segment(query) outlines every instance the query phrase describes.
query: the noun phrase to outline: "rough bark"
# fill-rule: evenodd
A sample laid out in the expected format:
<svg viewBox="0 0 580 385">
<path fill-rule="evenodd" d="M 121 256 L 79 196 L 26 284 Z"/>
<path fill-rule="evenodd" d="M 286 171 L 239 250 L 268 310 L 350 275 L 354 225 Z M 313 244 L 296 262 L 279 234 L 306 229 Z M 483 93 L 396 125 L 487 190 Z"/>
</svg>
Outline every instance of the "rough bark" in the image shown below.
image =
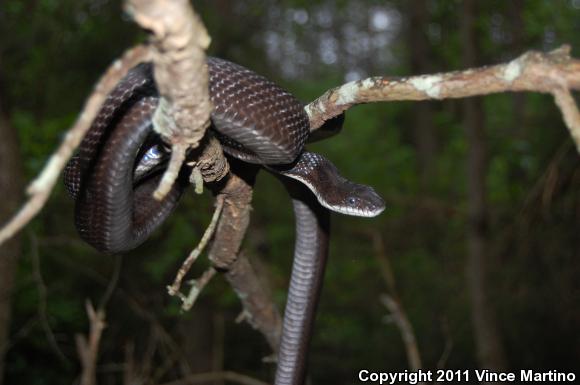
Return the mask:
<svg viewBox="0 0 580 385">
<path fill-rule="evenodd" d="M 479 364 L 482 368 L 493 370 L 500 370 L 505 368 L 505 356 L 495 317 L 494 309 L 489 302 L 486 276 L 488 257 L 488 224 L 485 180 L 487 171 L 487 159 L 484 129 L 484 115 L 481 99 L 471 99 L 463 101 L 464 113 L 464 124 L 468 144 L 467 165 L 468 217 L 467 240 L 468 252 L 466 264 L 466 276 L 471 305 L 472 320 Z M 465 0 L 463 4 L 462 31 L 464 66 L 476 66 L 477 58 L 477 37 L 475 25 L 476 13 L 475 2 L 471 0 Z"/>
<path fill-rule="evenodd" d="M 249 224 L 253 187 L 258 169 L 244 165 L 240 162 L 232 159 L 230 164 L 231 172 L 223 186 L 215 186 L 214 192 L 224 197 L 224 206 L 220 220 L 214 236 L 214 240 L 209 253 L 209 258 L 215 268 L 224 273 L 226 278 L 241 300 L 244 310 L 244 319 L 253 327 L 261 332 L 265 337 L 273 351 L 277 353 L 282 326 L 282 319 L 269 294 L 264 288 L 249 260 L 240 249 L 246 231 Z"/>
<path fill-rule="evenodd" d="M 453 99 L 507 92 L 533 92 L 548 93 L 554 96 L 554 101 L 559 109 L 579 152 L 580 152 L 580 115 L 571 91 L 580 89 L 580 61 L 570 56 L 571 47 L 567 44 L 547 53 L 528 51 L 507 63 L 436 74 L 405 77 L 391 77 L 379 76 L 349 82 L 329 90 L 305 107 L 310 121 L 311 134 L 322 128 L 324 123 L 356 105 L 377 102 L 434 100 Z"/>
<path fill-rule="evenodd" d="M 0 97 L 0 187 L 3 197 L 0 201 L 0 223 L 6 221 L 18 207 L 20 194 L 22 190 L 23 172 L 21 165 L 21 158 L 17 134 L 2 111 L 2 94 Z M 0 246 L 0 385 L 3 383 L 4 365 L 4 359 L 9 340 L 9 336 L 11 313 L 11 299 L 17 266 L 17 262 L 20 251 L 20 238 L 15 237 Z"/>
</svg>

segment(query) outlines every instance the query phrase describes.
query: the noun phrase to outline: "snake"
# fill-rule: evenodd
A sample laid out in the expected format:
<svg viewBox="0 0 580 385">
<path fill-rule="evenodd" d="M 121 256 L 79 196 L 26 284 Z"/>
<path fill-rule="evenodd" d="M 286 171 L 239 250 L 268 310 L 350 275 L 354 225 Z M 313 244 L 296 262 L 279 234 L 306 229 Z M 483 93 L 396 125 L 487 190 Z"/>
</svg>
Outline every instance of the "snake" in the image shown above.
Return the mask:
<svg viewBox="0 0 580 385">
<path fill-rule="evenodd" d="M 295 218 L 296 234 L 293 263 L 282 329 L 275 380 L 275 385 L 301 385 L 305 382 L 307 354 L 328 252 L 331 211 L 353 216 L 374 217 L 385 209 L 385 202 L 371 187 L 353 182 L 343 177 L 332 163 L 321 155 L 305 150 L 305 144 L 311 137 L 309 120 L 302 103 L 293 95 L 268 79 L 240 65 L 218 58 L 208 57 L 209 92 L 213 107 L 210 130 L 219 140 L 226 154 L 243 162 L 259 165 L 282 180 L 291 196 Z M 82 239 L 99 251 L 110 254 L 126 252 L 142 244 L 172 212 L 189 183 L 189 170 L 184 166 L 168 194 L 160 201 L 151 197 L 167 165 L 170 151 L 154 130 L 152 118 L 161 97 L 155 85 L 152 63 L 146 62 L 133 67 L 108 95 L 77 151 L 65 168 L 64 185 L 75 201 L 75 225 Z M 342 115 L 329 121 L 321 131 L 335 132 L 341 128 L 344 119 Z"/>
</svg>

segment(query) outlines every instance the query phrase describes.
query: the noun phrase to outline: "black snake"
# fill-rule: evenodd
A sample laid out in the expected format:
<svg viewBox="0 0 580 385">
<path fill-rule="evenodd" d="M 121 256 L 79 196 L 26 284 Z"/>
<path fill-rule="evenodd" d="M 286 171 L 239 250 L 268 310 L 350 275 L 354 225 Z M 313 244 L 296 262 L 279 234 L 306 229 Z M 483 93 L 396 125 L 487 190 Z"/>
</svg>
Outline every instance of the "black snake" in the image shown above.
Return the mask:
<svg viewBox="0 0 580 385">
<path fill-rule="evenodd" d="M 349 215 L 376 216 L 384 209 L 384 202 L 370 187 L 353 183 L 342 177 L 334 165 L 321 156 L 303 149 L 309 135 L 309 121 L 302 104 L 293 96 L 265 78 L 239 65 L 218 58 L 208 58 L 209 89 L 214 108 L 211 116 L 212 127 L 226 153 L 245 162 L 260 164 L 283 179 L 292 197 L 296 221 L 296 238 L 294 259 L 286 308 L 275 383 L 279 385 L 296 385 L 304 383 L 306 356 L 328 249 L 329 215 L 328 209 Z M 146 240 L 154 229 L 164 221 L 176 205 L 188 182 L 186 168 L 165 198 L 157 202 L 152 196 L 168 159 L 168 151 L 153 131 L 152 116 L 158 104 L 159 96 L 152 76 L 152 64 L 144 63 L 133 68 L 108 96 L 76 154 L 67 165 L 65 172 L 65 185 L 75 200 L 75 224 L 82 238 L 98 250 L 107 253 L 118 253 L 132 249 Z M 333 124 L 343 124 L 341 117 Z"/>
</svg>

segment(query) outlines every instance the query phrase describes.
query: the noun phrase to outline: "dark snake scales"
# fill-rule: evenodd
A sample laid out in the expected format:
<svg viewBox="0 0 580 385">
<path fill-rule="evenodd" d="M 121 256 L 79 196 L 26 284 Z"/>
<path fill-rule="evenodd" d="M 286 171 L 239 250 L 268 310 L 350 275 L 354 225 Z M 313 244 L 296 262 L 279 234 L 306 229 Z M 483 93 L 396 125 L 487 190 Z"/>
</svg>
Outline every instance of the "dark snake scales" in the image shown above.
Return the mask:
<svg viewBox="0 0 580 385">
<path fill-rule="evenodd" d="M 384 201 L 369 187 L 356 184 L 343 178 L 332 164 L 320 155 L 302 150 L 310 132 L 308 118 L 301 103 L 290 94 L 265 78 L 241 66 L 216 58 L 208 58 L 210 96 L 213 103 L 212 127 L 227 154 L 246 162 L 260 164 L 282 177 L 292 198 L 296 222 L 296 237 L 294 259 L 285 313 L 275 385 L 303 385 L 306 371 L 306 358 L 328 251 L 329 209 L 350 215 L 373 216 L 384 210 Z M 151 119 L 160 99 L 154 83 L 151 64 L 145 63 L 132 69 L 107 98 L 86 136 L 65 170 L 65 185 L 75 200 L 75 224 L 82 238 L 98 250 L 107 253 L 116 253 L 133 249 L 146 240 L 173 210 L 188 183 L 185 169 L 163 201 L 157 201 L 151 197 L 163 172 L 163 163 L 159 161 L 146 169 L 145 173 L 138 172 L 141 166 L 149 163 L 149 151 L 160 145 L 160 139 L 154 134 Z M 342 124 L 340 119 L 331 124 Z"/>
</svg>

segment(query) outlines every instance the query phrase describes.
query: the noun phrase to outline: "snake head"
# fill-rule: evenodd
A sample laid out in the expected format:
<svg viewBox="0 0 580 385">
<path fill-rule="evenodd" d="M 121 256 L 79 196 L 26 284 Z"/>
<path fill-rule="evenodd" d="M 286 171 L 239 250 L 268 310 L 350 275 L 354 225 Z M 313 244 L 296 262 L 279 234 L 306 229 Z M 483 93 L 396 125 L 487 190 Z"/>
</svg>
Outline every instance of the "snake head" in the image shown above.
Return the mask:
<svg viewBox="0 0 580 385">
<path fill-rule="evenodd" d="M 304 151 L 299 157 L 297 161 L 289 166 L 281 167 L 267 167 L 271 170 L 301 182 L 312 191 L 321 205 L 332 211 L 350 216 L 371 217 L 379 215 L 385 208 L 385 202 L 375 191 L 372 187 L 355 183 L 343 177 L 334 165 L 320 154 Z"/>
<path fill-rule="evenodd" d="M 351 182 L 349 182 L 349 191 L 338 205 L 333 205 L 340 208 L 334 210 L 344 214 L 353 216 L 368 217 L 374 217 L 383 212 L 386 206 L 384 201 L 376 192 L 372 187 Z"/>
</svg>

